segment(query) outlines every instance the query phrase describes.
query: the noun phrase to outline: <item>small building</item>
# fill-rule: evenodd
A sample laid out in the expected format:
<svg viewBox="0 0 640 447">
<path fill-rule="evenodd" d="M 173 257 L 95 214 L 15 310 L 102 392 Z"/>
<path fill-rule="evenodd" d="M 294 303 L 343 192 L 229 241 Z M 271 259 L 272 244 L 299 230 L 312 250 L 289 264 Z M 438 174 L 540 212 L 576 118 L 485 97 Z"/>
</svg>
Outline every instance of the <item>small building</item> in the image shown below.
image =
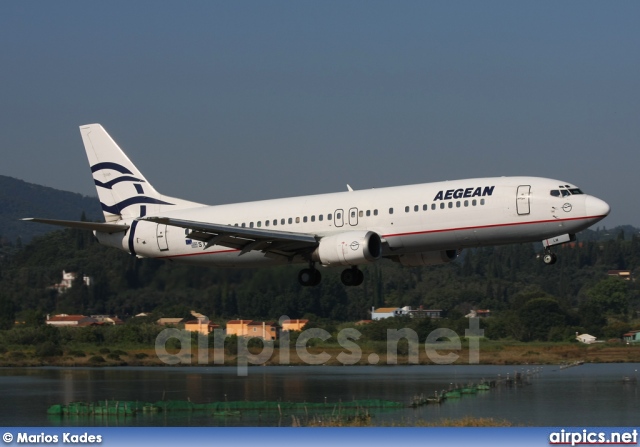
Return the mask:
<svg viewBox="0 0 640 447">
<path fill-rule="evenodd" d="M 66 272 L 64 269 L 62 272 L 62 278 L 61 282 L 50 287 L 58 291 L 58 293 L 63 293 L 73 286 L 73 284 L 77 277 L 77 273 L 73 272 Z M 91 286 L 92 281 L 90 276 L 83 275 L 83 284 L 86 286 Z"/>
<path fill-rule="evenodd" d="M 627 333 L 623 334 L 623 341 L 627 343 L 636 343 L 640 342 L 640 330 L 633 330 L 635 331 L 630 331 Z"/>
<path fill-rule="evenodd" d="M 168 326 L 177 326 L 182 323 L 184 319 L 182 318 L 161 318 L 156 321 L 157 325 Z"/>
<path fill-rule="evenodd" d="M 421 305 L 419 309 L 414 309 L 410 306 L 406 306 L 401 308 L 389 307 L 391 308 L 380 308 L 378 309 L 372 308 L 371 312 L 372 320 L 378 320 L 386 318 L 395 317 L 408 316 L 411 318 L 427 318 L 436 319 L 441 318 L 442 310 L 436 309 L 423 309 Z"/>
<path fill-rule="evenodd" d="M 290 320 L 285 320 L 281 322 L 282 331 L 302 331 L 304 326 L 310 321 L 306 319 L 288 319 Z"/>
<path fill-rule="evenodd" d="M 588 334 L 580 334 L 576 333 L 576 339 L 580 342 L 586 344 L 592 344 L 597 342 L 596 337 Z"/>
<path fill-rule="evenodd" d="M 630 270 L 609 270 L 607 273 L 608 276 L 615 277 L 628 281 L 632 281 L 632 275 Z"/>
<path fill-rule="evenodd" d="M 386 308 L 377 308 L 379 309 L 372 308 L 371 314 L 372 320 L 378 320 L 386 318 L 401 316 L 402 314 L 402 309 L 395 307 L 390 307 Z"/>
<path fill-rule="evenodd" d="M 52 317 L 47 316 L 46 324 L 57 327 L 67 326 L 68 327 L 80 327 L 98 324 L 100 323 L 98 321 L 90 317 L 82 315 L 76 315 L 60 314 Z"/>
<path fill-rule="evenodd" d="M 273 322 L 261 322 L 250 320 L 231 320 L 227 322 L 226 333 L 227 336 L 234 335 L 241 337 L 254 337 L 261 338 L 268 341 L 277 339 L 277 325 Z"/>
<path fill-rule="evenodd" d="M 104 324 L 119 325 L 124 324 L 124 322 L 116 316 L 104 315 L 91 315 L 91 318 L 95 320 L 100 323 Z"/>
<path fill-rule="evenodd" d="M 191 314 L 195 317 L 195 319 L 184 322 L 184 329 L 188 331 L 201 333 L 202 334 L 207 335 L 215 329 L 219 328 L 219 325 L 213 323 L 209 320 L 207 316 L 201 314 L 191 310 Z"/>
</svg>

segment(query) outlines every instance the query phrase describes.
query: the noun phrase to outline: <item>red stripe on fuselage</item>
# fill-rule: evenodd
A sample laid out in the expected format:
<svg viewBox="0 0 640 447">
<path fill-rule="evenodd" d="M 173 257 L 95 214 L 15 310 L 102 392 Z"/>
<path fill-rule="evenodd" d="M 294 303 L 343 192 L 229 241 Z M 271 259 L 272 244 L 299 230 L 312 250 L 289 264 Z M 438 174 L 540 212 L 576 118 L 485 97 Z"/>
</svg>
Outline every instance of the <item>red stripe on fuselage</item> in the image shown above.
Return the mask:
<svg viewBox="0 0 640 447">
<path fill-rule="evenodd" d="M 538 221 L 505 223 L 480 226 L 476 226 L 430 230 L 414 232 L 389 234 L 380 236 L 385 238 L 406 236 L 415 235 L 435 233 L 454 231 L 467 230 L 482 229 L 504 227 L 510 226 L 529 225 L 546 223 L 593 219 L 606 217 L 606 215 L 602 216 L 594 216 L 560 219 L 554 219 Z"/>
<path fill-rule="evenodd" d="M 422 231 L 381 235 L 381 237 L 386 238 L 398 237 L 425 234 L 437 233 L 455 231 L 494 228 L 511 226 L 528 225 L 556 222 L 561 222 L 592 219 L 603 218 L 607 215 L 603 215 L 601 216 L 594 216 L 559 219 L 554 219 L 538 221 L 522 222 L 517 222 L 479 226 L 464 227 Z M 228 249 L 230 250 L 225 250 L 209 252 L 189 253 L 177 255 L 165 256 L 161 256 L 154 259 L 165 259 L 187 257 L 207 255 L 225 254 L 226 253 L 240 252 L 240 249 Z"/>
</svg>

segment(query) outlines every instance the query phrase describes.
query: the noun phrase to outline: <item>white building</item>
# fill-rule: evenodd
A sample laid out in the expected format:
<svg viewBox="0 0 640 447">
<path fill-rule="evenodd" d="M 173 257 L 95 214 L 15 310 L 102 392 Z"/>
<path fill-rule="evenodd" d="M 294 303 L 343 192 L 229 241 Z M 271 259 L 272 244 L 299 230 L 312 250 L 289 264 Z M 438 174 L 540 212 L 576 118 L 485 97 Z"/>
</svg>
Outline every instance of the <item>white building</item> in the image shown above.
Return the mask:
<svg viewBox="0 0 640 447">
<path fill-rule="evenodd" d="M 581 342 L 587 344 L 597 343 L 596 338 L 596 337 L 585 333 L 580 335 L 576 332 L 576 339 Z"/>
</svg>

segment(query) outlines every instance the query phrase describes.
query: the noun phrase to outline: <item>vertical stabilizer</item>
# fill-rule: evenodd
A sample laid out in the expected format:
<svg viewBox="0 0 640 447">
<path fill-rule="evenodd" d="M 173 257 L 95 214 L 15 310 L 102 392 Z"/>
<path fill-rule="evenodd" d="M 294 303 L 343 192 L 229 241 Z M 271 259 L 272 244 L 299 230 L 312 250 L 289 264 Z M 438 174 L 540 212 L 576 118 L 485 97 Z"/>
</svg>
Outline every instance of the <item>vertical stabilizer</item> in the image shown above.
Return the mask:
<svg viewBox="0 0 640 447">
<path fill-rule="evenodd" d="M 99 123 L 80 126 L 80 130 L 99 198 L 106 222 L 114 222 L 122 219 L 155 215 L 165 212 L 179 209 L 200 206 L 200 204 L 170 197 L 159 194 L 130 160 Z"/>
</svg>

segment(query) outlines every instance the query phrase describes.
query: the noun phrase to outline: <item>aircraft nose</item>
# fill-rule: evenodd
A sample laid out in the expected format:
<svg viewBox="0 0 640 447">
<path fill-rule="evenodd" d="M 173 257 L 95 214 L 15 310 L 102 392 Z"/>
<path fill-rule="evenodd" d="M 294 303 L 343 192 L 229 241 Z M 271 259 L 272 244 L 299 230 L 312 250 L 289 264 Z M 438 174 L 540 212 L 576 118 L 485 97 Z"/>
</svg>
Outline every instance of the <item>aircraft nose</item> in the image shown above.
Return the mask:
<svg viewBox="0 0 640 447">
<path fill-rule="evenodd" d="M 592 196 L 587 196 L 585 204 L 587 215 L 592 217 L 599 216 L 603 217 L 608 215 L 610 211 L 610 206 L 606 202 L 602 200 Z"/>
</svg>

